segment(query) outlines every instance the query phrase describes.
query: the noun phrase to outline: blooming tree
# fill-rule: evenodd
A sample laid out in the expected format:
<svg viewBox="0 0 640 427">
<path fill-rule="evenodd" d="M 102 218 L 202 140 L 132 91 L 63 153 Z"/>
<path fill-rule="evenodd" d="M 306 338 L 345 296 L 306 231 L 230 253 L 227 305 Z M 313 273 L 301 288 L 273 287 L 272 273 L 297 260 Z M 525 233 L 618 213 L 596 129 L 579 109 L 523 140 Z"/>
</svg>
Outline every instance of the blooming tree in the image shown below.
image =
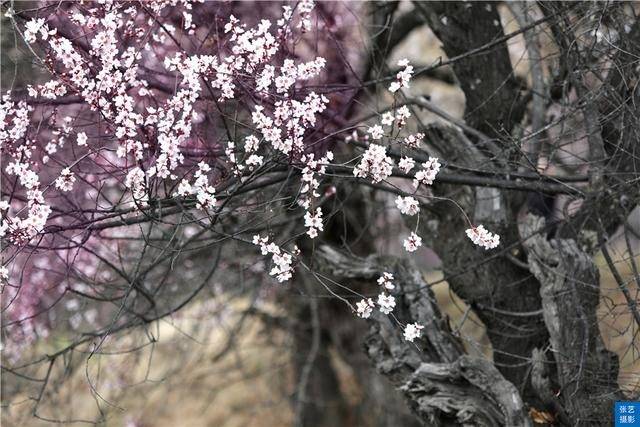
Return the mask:
<svg viewBox="0 0 640 427">
<path fill-rule="evenodd" d="M 379 260 L 368 270 L 355 261 L 341 270 L 343 259 L 325 245 L 374 252 L 376 238 L 394 242 L 405 260 L 429 244 L 449 267 L 469 257 L 517 257 L 510 251 L 520 237 L 505 204 L 504 190 L 543 191 L 547 194 L 576 194 L 580 191 L 556 177 L 522 169 L 533 159 L 499 154 L 494 141 L 507 140 L 495 126 L 511 129 L 522 117 L 521 108 L 509 116 L 500 106 L 491 118 L 464 83 L 467 106 L 481 112 L 481 119 L 465 122 L 452 118 L 425 97 L 411 93 L 414 76 L 438 67 L 418 67 L 405 58 L 383 67 L 385 75 L 375 79 L 354 43 L 355 4 L 299 2 L 265 5 L 258 15 L 246 4 L 160 0 L 151 2 L 44 2 L 36 9 L 21 11 L 5 3 L 4 13 L 43 73 L 24 87 L 3 88 L 0 110 L 0 136 L 3 172 L 0 233 L 2 239 L 3 335 L 5 355 L 15 373 L 39 361 L 52 361 L 84 345 L 98 353 L 108 337 L 175 314 L 209 287 L 213 277 L 249 277 L 264 289 L 279 286 L 290 292 L 309 280 L 313 285 L 306 293 L 327 292 L 356 323 L 368 319 L 398 334 L 408 351 L 441 344 L 440 361 L 466 363 L 495 382 L 486 387 L 467 377 L 469 387 L 492 389 L 495 401 L 510 400 L 503 418 L 524 425 L 522 397 L 511 383 L 522 379 L 522 374 L 467 360 L 449 335 L 443 335 L 443 318 L 437 308 L 406 296 L 424 289 L 412 266 Z M 340 218 L 376 191 L 383 195 L 379 200 L 403 226 L 399 234 L 381 233 L 358 249 L 358 220 Z M 59 323 L 68 321 L 76 334 L 72 342 L 46 357 L 23 363 L 29 344 L 49 336 Z M 450 59 L 460 55 L 447 23 L 448 5 L 433 13 L 415 6 L 443 42 Z M 501 268 L 480 267 L 484 282 L 501 274 L 517 283 L 544 282 L 544 273 L 534 269 L 522 277 L 522 260 Z M 420 115 L 424 109 L 436 113 L 449 124 L 425 126 Z M 490 296 L 477 297 L 467 282 L 462 297 L 482 308 Z M 495 314 L 524 310 L 500 296 Z M 451 59 L 456 75 L 467 82 L 468 64 Z M 530 289 L 521 296 L 529 304 L 540 305 L 540 297 Z M 489 93 L 514 90 L 510 84 L 478 89 Z M 534 267 L 537 247 L 523 245 Z M 465 184 L 475 191 L 453 192 L 448 186 Z M 354 279 L 377 283 L 377 288 L 360 288 Z M 494 337 L 494 350 L 505 353 L 502 338 Z M 457 245 L 450 250 L 444 240 L 455 239 Z M 497 14 L 489 3 L 482 14 Z M 493 42 L 504 56 L 504 41 Z M 458 261 L 444 253 L 456 250 Z M 590 183 L 602 182 L 597 172 Z M 496 325 L 483 319 L 497 335 Z"/>
<path fill-rule="evenodd" d="M 91 6 L 70 5 L 51 18 L 33 17 L 20 26 L 25 41 L 42 52 L 40 59 L 51 76 L 46 83 L 27 85 L 25 97 L 7 91 L 2 98 L 2 137 L 6 192 L 3 201 L 2 236 L 7 242 L 3 267 L 5 277 L 19 278 L 18 270 L 30 272 L 20 280 L 8 282 L 15 296 L 8 309 L 23 343 L 33 337 L 40 322 L 36 313 L 45 295 L 23 301 L 19 290 L 32 295 L 31 267 L 41 272 L 43 282 L 60 282 L 47 292 L 58 297 L 82 285 L 81 280 L 51 276 L 43 271 L 60 269 L 70 258 L 86 257 L 85 263 L 113 262 L 108 252 L 122 244 L 116 237 L 106 243 L 100 236 L 127 223 L 155 222 L 176 225 L 175 213 L 187 214 L 202 227 L 212 228 L 222 215 L 257 202 L 251 189 L 243 195 L 233 194 L 261 183 L 269 175 L 292 172 L 302 177 L 296 200 L 308 238 L 314 239 L 323 231 L 322 188 L 327 176 L 338 165 L 366 181 L 379 184 L 392 176 L 397 162 L 386 153 L 392 145 L 403 151 L 419 147 L 423 134 L 400 135 L 412 113 L 399 99 L 368 128 L 356 123 L 346 141 L 356 141 L 366 148 L 361 156 L 334 158 L 345 132 L 325 119 L 331 95 L 313 87 L 334 83 L 324 73 L 327 60 L 310 52 L 295 54 L 313 28 L 313 1 L 282 6 L 282 15 L 274 22 L 264 19 L 252 27 L 230 14 L 219 32 L 220 39 L 208 53 L 194 53 L 187 44 L 197 40 L 191 2 L 175 5 L 162 1 L 148 5 L 117 3 Z M 259 246 L 261 255 L 272 257 L 270 273 L 279 283 L 291 279 L 298 263 L 309 256 L 270 237 L 239 232 L 233 238 Z M 428 200 L 430 194 L 418 194 L 418 187 L 432 185 L 442 164 L 431 156 L 414 174 L 414 196 Z M 467 232 L 474 243 L 489 249 L 497 246 L 498 237 L 472 224 Z M 396 94 L 409 87 L 413 68 L 405 59 L 389 91 Z M 397 196 L 398 209 L 405 215 L 419 215 L 419 201 L 412 196 Z M 173 14 L 181 9 L 183 29 L 158 20 L 169 8 Z M 393 297 L 382 293 L 377 300 L 382 313 L 393 312 Z M 421 237 L 412 231 L 404 246 L 409 253 L 420 247 Z M 411 156 L 401 158 L 404 173 L 412 174 Z M 206 136 L 206 126 L 224 126 L 226 131 Z M 73 272 L 86 277 L 89 272 L 72 265 Z M 229 108 L 235 109 L 236 119 L 227 118 Z M 194 38 L 181 43 L 177 36 Z"/>
</svg>

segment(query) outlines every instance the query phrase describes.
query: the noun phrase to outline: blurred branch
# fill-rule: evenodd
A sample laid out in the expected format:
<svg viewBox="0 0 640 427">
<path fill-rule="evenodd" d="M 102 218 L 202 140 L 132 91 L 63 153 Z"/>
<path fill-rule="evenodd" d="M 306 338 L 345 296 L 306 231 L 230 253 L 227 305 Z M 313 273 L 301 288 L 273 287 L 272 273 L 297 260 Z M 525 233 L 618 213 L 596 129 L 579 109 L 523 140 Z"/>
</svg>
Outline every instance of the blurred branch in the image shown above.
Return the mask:
<svg viewBox="0 0 640 427">
<path fill-rule="evenodd" d="M 542 56 L 540 50 L 538 34 L 526 30 L 523 34 L 525 39 L 532 85 L 532 107 L 530 113 L 532 138 L 530 155 L 528 159 L 536 171 L 543 138 L 542 135 L 536 133 L 544 126 L 546 105 L 547 91 L 544 81 L 544 74 L 542 66 Z M 516 19 L 520 28 L 530 25 L 533 21 L 529 13 L 529 6 L 526 2 L 520 1 L 516 1 L 507 4 Z"/>
</svg>

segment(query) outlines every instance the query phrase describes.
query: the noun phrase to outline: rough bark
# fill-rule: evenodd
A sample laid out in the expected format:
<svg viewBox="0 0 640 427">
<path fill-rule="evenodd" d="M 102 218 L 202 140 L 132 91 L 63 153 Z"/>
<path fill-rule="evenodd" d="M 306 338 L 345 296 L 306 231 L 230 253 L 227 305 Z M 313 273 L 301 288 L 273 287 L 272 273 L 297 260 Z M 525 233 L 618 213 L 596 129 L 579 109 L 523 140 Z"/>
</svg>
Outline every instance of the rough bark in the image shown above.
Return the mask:
<svg viewBox="0 0 640 427">
<path fill-rule="evenodd" d="M 469 56 L 453 64 L 453 70 L 466 97 L 465 121 L 474 128 L 492 137 L 510 132 L 514 124 L 519 122 L 524 111 L 523 105 L 518 104 L 519 86 L 514 76 L 506 43 L 500 43 L 488 52 Z M 488 43 L 504 34 L 497 8 L 497 2 L 463 2 L 431 1 L 429 2 L 414 2 L 415 7 L 426 19 L 430 27 L 442 43 L 443 49 L 450 58 L 457 56 Z"/>
<path fill-rule="evenodd" d="M 378 313 L 372 316 L 370 330 L 365 343 L 367 353 L 379 372 L 388 378 L 394 386 L 401 390 L 413 412 L 427 425 L 445 426 L 449 425 L 490 426 L 502 425 L 515 426 L 529 426 L 530 422 L 517 389 L 487 360 L 465 355 L 461 343 L 450 331 L 447 322 L 437 306 L 435 297 L 419 271 L 410 261 L 391 257 L 370 256 L 364 259 L 341 253 L 328 246 L 322 246 L 318 253 L 323 268 L 337 280 L 361 280 L 374 282 L 383 271 L 394 273 L 396 287 L 392 292 L 398 299 L 394 317 L 402 324 L 417 322 L 425 326 L 422 337 L 413 346 L 402 338 L 402 327 L 389 317 Z"/>
<path fill-rule="evenodd" d="M 576 420 L 580 423 L 600 422 L 609 416 L 613 399 L 618 395 L 616 381 L 618 368 L 617 357 L 605 349 L 599 332 L 596 311 L 599 300 L 599 274 L 589 255 L 580 249 L 575 241 L 570 239 L 547 239 L 544 231 L 545 219 L 529 214 L 521 224 L 520 230 L 531 273 L 539 280 L 544 320 L 549 333 L 552 354 L 555 362 L 555 382 L 559 390 L 550 390 L 551 382 L 543 379 L 545 375 L 539 372 L 542 357 L 537 351 L 534 355 L 534 384 L 542 399 L 550 405 L 557 397 L 563 410 L 559 412 L 565 419 Z"/>
<path fill-rule="evenodd" d="M 465 52 L 483 46 L 504 35 L 496 2 L 435 2 L 414 2 L 415 7 L 425 18 L 449 57 L 464 56 L 451 66 L 465 95 L 465 123 L 485 136 L 434 125 L 426 129 L 428 145 L 435 147 L 447 162 L 475 169 L 486 169 L 493 164 L 497 170 L 505 167 L 507 150 L 502 147 L 501 136 L 509 137 L 514 126 L 522 120 L 525 105 L 520 100 L 520 86 L 515 79 L 506 43 L 499 43 L 489 50 L 464 57 Z M 469 224 L 461 214 L 459 208 L 449 201 L 434 202 L 437 221 L 434 227 L 422 226 L 421 236 L 431 236 L 430 243 L 442 260 L 445 273 L 450 273 L 449 282 L 456 293 L 474 308 L 486 326 L 494 351 L 496 365 L 507 379 L 522 387 L 526 396 L 533 396 L 528 379 L 529 366 L 525 363 L 534 348 L 543 346 L 547 337 L 540 317 L 511 316 L 503 313 L 536 311 L 540 306 L 538 284 L 527 271 L 501 257 L 486 257 L 486 253 L 471 244 L 461 230 L 469 228 Z M 513 194 L 495 189 L 477 189 L 440 185 L 435 185 L 434 192 L 437 196 L 454 198 L 466 212 L 472 212 L 474 225 L 482 224 L 500 234 L 506 247 L 518 239 L 515 216 L 523 201 Z"/>
<path fill-rule="evenodd" d="M 470 226 L 457 206 L 447 200 L 434 200 L 429 221 L 420 221 L 420 234 L 441 258 L 446 277 L 453 290 L 473 308 L 485 325 L 494 350 L 494 359 L 498 368 L 509 381 L 523 387 L 525 399 L 535 401 L 535 394 L 530 388 L 528 377 L 529 367 L 527 363 L 533 349 L 543 347 L 549 339 L 541 316 L 513 316 L 508 313 L 530 312 L 538 310 L 541 306 L 537 281 L 527 270 L 507 260 L 505 256 L 487 256 L 486 252 L 471 243 L 462 231 Z M 436 181 L 433 190 L 435 195 L 454 199 L 466 212 L 472 212 L 474 224 L 482 224 L 500 234 L 503 248 L 519 240 L 516 228 L 516 211 L 522 202 L 515 193 L 501 192 L 492 188 L 485 190 L 440 184 Z M 442 158 L 453 164 L 474 168 L 485 160 L 483 156 L 475 151 L 473 145 L 460 130 L 444 125 L 434 124 L 425 129 L 426 139 Z"/>
</svg>

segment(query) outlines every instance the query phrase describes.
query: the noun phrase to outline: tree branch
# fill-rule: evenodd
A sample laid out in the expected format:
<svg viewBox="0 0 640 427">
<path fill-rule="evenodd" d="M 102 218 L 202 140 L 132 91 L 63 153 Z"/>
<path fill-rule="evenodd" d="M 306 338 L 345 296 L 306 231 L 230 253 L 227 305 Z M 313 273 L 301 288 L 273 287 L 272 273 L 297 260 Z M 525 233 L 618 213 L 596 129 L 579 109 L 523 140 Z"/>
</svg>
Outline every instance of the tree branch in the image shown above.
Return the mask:
<svg viewBox="0 0 640 427">
<path fill-rule="evenodd" d="M 502 425 L 513 426 L 530 426 L 530 421 L 526 414 L 522 400 L 515 386 L 504 378 L 492 364 L 484 359 L 465 355 L 461 344 L 448 328 L 448 323 L 438 307 L 433 293 L 420 272 L 409 260 L 392 257 L 370 256 L 364 259 L 341 253 L 328 246 L 321 246 L 318 252 L 322 268 L 339 280 L 362 280 L 373 281 L 384 271 L 394 273 L 396 287 L 393 292 L 397 299 L 395 319 L 402 324 L 417 322 L 425 326 L 424 337 L 415 345 L 403 340 L 400 326 L 387 317 L 377 313 L 373 317 L 370 331 L 365 343 L 368 356 L 375 364 L 376 368 L 403 392 L 412 410 L 423 422 L 438 425 L 467 425 L 490 426 Z"/>
</svg>

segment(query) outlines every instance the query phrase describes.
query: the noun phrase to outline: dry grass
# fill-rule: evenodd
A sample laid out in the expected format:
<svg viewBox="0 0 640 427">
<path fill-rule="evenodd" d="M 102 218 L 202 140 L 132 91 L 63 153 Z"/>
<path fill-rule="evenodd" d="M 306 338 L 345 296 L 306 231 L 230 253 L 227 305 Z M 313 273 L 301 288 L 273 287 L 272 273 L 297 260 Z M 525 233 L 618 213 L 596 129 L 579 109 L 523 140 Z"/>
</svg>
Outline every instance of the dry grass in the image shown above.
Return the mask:
<svg viewBox="0 0 640 427">
<path fill-rule="evenodd" d="M 291 388 L 285 337 L 277 333 L 266 337 L 258 320 L 245 321 L 231 350 L 220 356 L 220 352 L 227 347 L 227 328 L 235 325 L 249 301 L 241 301 L 226 309 L 225 318 L 203 319 L 203 304 L 196 304 L 186 309 L 180 317 L 168 322 L 158 322 L 151 331 L 157 338 L 157 343 L 133 352 L 95 356 L 87 363 L 81 363 L 59 389 L 55 390 L 53 385 L 45 396 L 39 412 L 42 416 L 60 419 L 97 419 L 99 413 L 96 402 L 106 411 L 106 426 L 166 427 L 173 426 L 263 426 L 267 427 L 289 425 L 291 421 L 291 412 L 286 396 Z M 51 423 L 35 420 L 30 413 L 32 403 L 25 394 L 10 397 L 9 407 L 4 410 L 2 416 L 2 426 L 45 426 Z M 140 338 L 140 332 L 111 341 L 105 348 L 112 352 L 129 348 Z M 101 397 L 97 397 L 91 392 L 88 377 Z M 60 375 L 61 364 L 57 369 Z"/>
<path fill-rule="evenodd" d="M 618 381 L 621 387 L 630 396 L 640 396 L 640 328 L 634 321 L 623 293 L 608 267 L 603 255 L 599 252 L 594 259 L 600 270 L 601 281 L 600 286 L 601 297 L 598 312 L 600 330 L 607 348 L 618 355 L 620 366 Z M 627 251 L 624 238 L 618 237 L 608 246 L 611 256 L 632 298 L 640 302 L 640 291 L 634 277 L 631 264 L 631 259 Z M 634 252 L 636 265 L 640 268 L 640 262 L 639 249 L 637 244 Z"/>
</svg>

